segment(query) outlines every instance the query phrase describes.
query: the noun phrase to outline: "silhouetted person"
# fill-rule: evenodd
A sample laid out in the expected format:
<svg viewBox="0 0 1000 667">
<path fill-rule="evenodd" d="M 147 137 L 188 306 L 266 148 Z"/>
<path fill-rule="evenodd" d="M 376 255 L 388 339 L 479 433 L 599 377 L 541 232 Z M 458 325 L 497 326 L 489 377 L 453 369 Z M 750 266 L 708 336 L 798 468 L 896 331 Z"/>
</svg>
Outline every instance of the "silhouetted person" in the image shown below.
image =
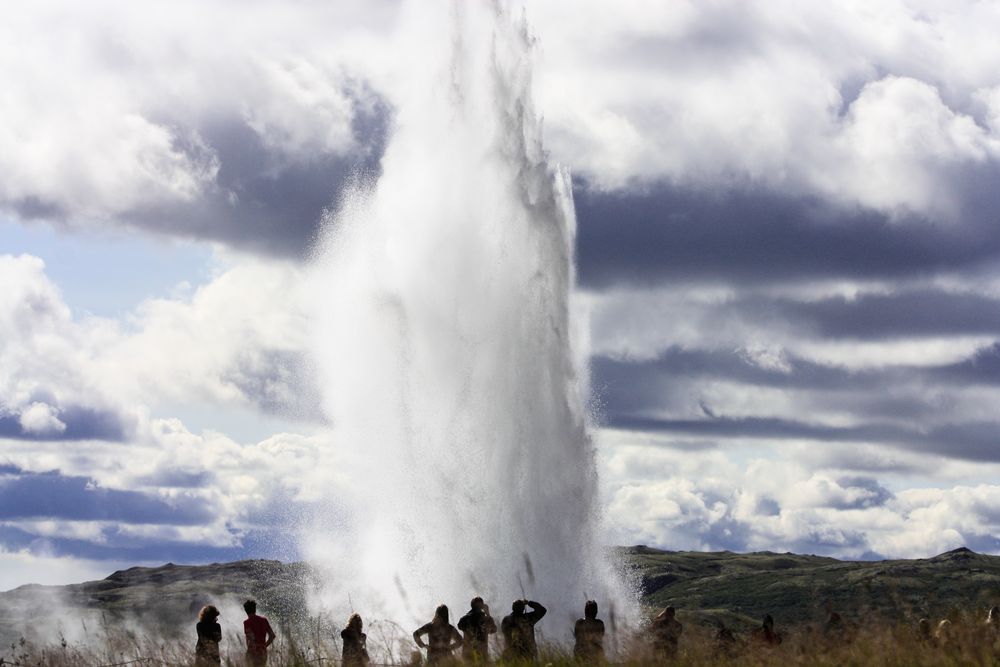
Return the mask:
<svg viewBox="0 0 1000 667">
<path fill-rule="evenodd" d="M 442 604 L 437 607 L 433 620 L 414 631 L 413 637 L 418 646 L 427 649 L 427 658 L 428 664 L 439 664 L 452 658 L 452 651 L 462 645 L 462 636 L 458 631 L 449 621 L 449 611 L 446 605 Z M 427 634 L 429 642 L 425 644 L 420 637 Z"/>
<path fill-rule="evenodd" d="M 760 644 L 768 646 L 776 646 L 782 643 L 782 636 L 774 630 L 774 624 L 773 617 L 768 613 L 763 619 L 761 627 L 754 630 L 751 634 L 751 639 Z"/>
<path fill-rule="evenodd" d="M 366 635 L 363 631 L 363 621 L 359 614 L 355 613 L 350 616 L 346 627 L 341 631 L 342 647 L 342 667 L 365 667 L 371 662 L 366 649 Z"/>
<path fill-rule="evenodd" d="M 574 653 L 575 658 L 587 662 L 603 662 L 605 657 L 603 643 L 605 629 L 603 621 L 597 618 L 598 608 L 596 601 L 590 600 L 585 603 L 585 617 L 576 621 L 573 632 L 575 640 Z"/>
<path fill-rule="evenodd" d="M 221 627 L 217 621 L 220 614 L 219 610 L 213 605 L 206 605 L 200 610 L 196 626 L 197 642 L 195 650 L 196 658 L 196 666 L 201 667 L 207 667 L 221 664 L 219 644 L 222 638 Z"/>
<path fill-rule="evenodd" d="M 267 619 L 256 614 L 257 605 L 254 600 L 247 600 L 244 604 L 244 609 L 248 617 L 244 622 L 244 630 L 247 648 L 246 656 L 248 665 L 255 667 L 263 667 L 267 662 L 267 649 L 273 642 L 276 636 Z"/>
<path fill-rule="evenodd" d="M 840 614 L 835 611 L 830 611 L 826 620 L 823 626 L 823 635 L 832 642 L 840 643 L 844 643 L 848 641 L 848 628 Z"/>
<path fill-rule="evenodd" d="M 534 626 L 547 612 L 546 608 L 537 602 L 523 599 L 514 601 L 512 605 L 512 613 L 502 619 L 501 628 L 505 641 L 504 658 L 508 660 L 535 660 L 537 656 L 537 648 L 534 631 Z M 531 607 L 530 613 L 525 611 L 526 607 Z"/>
<path fill-rule="evenodd" d="M 457 625 L 463 636 L 463 646 L 462 655 L 465 660 L 471 662 L 482 661 L 486 663 L 489 659 L 489 635 L 497 632 L 497 627 L 488 607 L 481 597 L 476 597 L 471 600 L 469 612 L 462 616 Z"/>
<path fill-rule="evenodd" d="M 918 620 L 917 629 L 917 637 L 919 642 L 934 646 L 936 643 L 932 633 L 932 628 L 930 620 L 927 618 L 922 618 Z"/>
<path fill-rule="evenodd" d="M 677 654 L 680 638 L 683 631 L 683 625 L 675 619 L 676 612 L 674 606 L 668 606 L 653 619 L 649 629 L 654 651 L 662 658 L 673 658 Z"/>
<path fill-rule="evenodd" d="M 737 639 L 731 630 L 721 621 L 719 620 L 715 637 L 715 649 L 717 653 L 727 657 L 731 657 L 736 653 L 737 645 Z"/>
</svg>

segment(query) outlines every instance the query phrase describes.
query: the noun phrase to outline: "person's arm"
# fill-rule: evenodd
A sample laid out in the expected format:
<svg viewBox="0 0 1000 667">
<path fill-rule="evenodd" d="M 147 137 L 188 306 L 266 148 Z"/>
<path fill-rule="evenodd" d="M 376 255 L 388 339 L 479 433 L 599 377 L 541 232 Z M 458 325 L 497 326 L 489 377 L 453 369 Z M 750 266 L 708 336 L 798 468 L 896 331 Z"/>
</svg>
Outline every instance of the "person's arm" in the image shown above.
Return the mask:
<svg viewBox="0 0 1000 667">
<path fill-rule="evenodd" d="M 428 623 L 418 629 L 413 633 L 413 637 L 418 646 L 422 648 L 428 648 L 421 638 L 422 635 L 430 633 L 431 625 L 432 624 Z"/>
<path fill-rule="evenodd" d="M 458 648 L 463 645 L 463 639 L 461 633 L 453 627 L 451 629 L 451 638 L 452 642 L 450 646 L 449 645 L 449 650 L 453 650 Z"/>
<path fill-rule="evenodd" d="M 582 619 L 578 619 L 574 624 L 573 633 L 574 638 L 577 638 L 579 634 L 579 630 L 582 622 L 583 622 Z"/>
<path fill-rule="evenodd" d="M 528 600 L 526 604 L 532 608 L 532 611 L 527 614 L 526 615 L 530 622 L 533 624 L 537 623 L 547 612 L 547 610 L 544 606 L 537 602 Z"/>
<path fill-rule="evenodd" d="M 485 624 L 487 634 L 495 634 L 497 631 L 497 627 L 494 618 L 487 613 Z"/>
<path fill-rule="evenodd" d="M 244 628 L 245 638 L 248 651 L 253 648 L 253 633 L 248 624 L 244 621 Z"/>
<path fill-rule="evenodd" d="M 268 621 L 265 619 L 266 628 L 265 633 L 265 647 L 269 647 L 273 642 L 276 638 L 276 634 L 273 630 Z"/>
<path fill-rule="evenodd" d="M 216 623 L 213 628 L 212 631 L 211 639 L 217 642 L 221 642 L 222 638 L 222 633 L 221 626 Z"/>
<path fill-rule="evenodd" d="M 470 618 L 469 614 L 467 614 L 462 616 L 459 620 L 457 624 L 458 629 L 465 634 Z"/>
</svg>

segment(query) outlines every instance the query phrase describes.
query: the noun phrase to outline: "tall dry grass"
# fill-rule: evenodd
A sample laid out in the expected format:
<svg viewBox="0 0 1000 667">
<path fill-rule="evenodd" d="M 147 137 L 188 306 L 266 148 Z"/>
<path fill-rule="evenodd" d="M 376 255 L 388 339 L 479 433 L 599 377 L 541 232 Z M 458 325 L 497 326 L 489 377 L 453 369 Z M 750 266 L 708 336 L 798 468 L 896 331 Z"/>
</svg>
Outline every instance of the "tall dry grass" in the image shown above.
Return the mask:
<svg viewBox="0 0 1000 667">
<path fill-rule="evenodd" d="M 666 657 L 653 654 L 640 633 L 608 638 L 608 645 L 618 645 L 617 654 L 609 657 L 609 662 L 622 665 L 733 666 L 748 667 L 809 665 L 835 667 L 878 665 L 888 667 L 918 667 L 936 665 L 1000 665 L 1000 633 L 985 626 L 979 618 L 953 617 L 949 635 L 922 640 L 915 625 L 891 624 L 871 622 L 849 625 L 835 635 L 810 626 L 782 629 L 783 643 L 772 647 L 756 644 L 747 633 L 737 634 L 733 643 L 719 643 L 714 628 L 690 624 L 685 627 L 676 656 Z M 61 640 L 45 647 L 23 639 L 0 649 L 0 664 L 4 667 L 65 667 L 192 666 L 194 641 L 162 640 L 106 625 L 78 644 Z M 340 639 L 317 623 L 314 628 L 292 636 L 281 632 L 270 654 L 270 667 L 339 666 Z M 414 664 L 415 653 L 386 636 L 384 646 L 374 647 L 389 656 L 382 664 L 401 665 Z M 242 666 L 241 637 L 233 631 L 224 640 L 223 665 Z M 551 647 L 544 649 L 539 664 L 555 667 L 577 665 L 570 654 Z"/>
</svg>

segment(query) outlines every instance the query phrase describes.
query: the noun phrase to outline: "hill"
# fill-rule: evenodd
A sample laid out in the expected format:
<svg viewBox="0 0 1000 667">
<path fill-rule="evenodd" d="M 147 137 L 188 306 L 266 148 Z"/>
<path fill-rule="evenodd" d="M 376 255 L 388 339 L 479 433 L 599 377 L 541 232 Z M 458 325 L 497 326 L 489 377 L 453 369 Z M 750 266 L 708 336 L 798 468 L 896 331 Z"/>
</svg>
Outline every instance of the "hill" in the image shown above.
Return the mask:
<svg viewBox="0 0 1000 667">
<path fill-rule="evenodd" d="M 685 622 L 710 623 L 719 618 L 738 630 L 757 622 L 766 613 L 771 613 L 781 626 L 821 621 L 832 608 L 853 619 L 875 616 L 889 620 L 908 620 L 923 616 L 942 617 L 952 609 L 981 610 L 1000 603 L 1000 556 L 983 555 L 961 548 L 927 559 L 874 561 L 841 561 L 833 558 L 785 553 L 675 552 L 639 546 L 618 549 L 640 585 L 643 603 L 652 608 L 673 604 Z M 114 573 L 102 580 L 64 586 L 27 585 L 0 594 L 0 639 L 5 645 L 23 635 L 34 641 L 56 643 L 64 636 L 71 642 L 96 633 L 109 624 L 170 638 L 186 634 L 197 610 L 209 601 L 219 604 L 231 624 L 243 617 L 238 601 L 254 596 L 272 618 L 286 625 L 305 620 L 295 614 L 306 607 L 309 592 L 322 584 L 307 564 L 250 559 L 232 563 L 191 566 L 169 564 L 155 568 L 136 567 Z"/>
<path fill-rule="evenodd" d="M 928 616 L 941 618 L 954 610 L 983 610 L 1000 603 L 1000 556 L 981 555 L 963 547 L 928 559 L 868 561 L 841 561 L 833 558 L 786 553 L 670 552 L 640 546 L 621 549 L 639 576 L 643 603 L 657 608 L 672 604 L 690 619 L 706 621 L 722 616 L 732 628 L 756 622 L 768 612 L 783 626 L 822 621 L 831 609 L 848 616 L 900 621 Z"/>
</svg>

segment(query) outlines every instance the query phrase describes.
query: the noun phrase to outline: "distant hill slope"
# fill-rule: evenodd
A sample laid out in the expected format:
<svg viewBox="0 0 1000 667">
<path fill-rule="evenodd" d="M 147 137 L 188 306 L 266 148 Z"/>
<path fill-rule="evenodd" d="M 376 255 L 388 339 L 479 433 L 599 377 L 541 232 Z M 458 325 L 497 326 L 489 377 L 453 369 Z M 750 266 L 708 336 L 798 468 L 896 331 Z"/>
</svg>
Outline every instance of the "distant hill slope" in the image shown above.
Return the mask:
<svg viewBox="0 0 1000 667">
<path fill-rule="evenodd" d="M 928 559 L 873 561 L 840 561 L 833 558 L 764 552 L 741 554 L 726 552 L 668 552 L 640 546 L 621 549 L 641 577 L 643 603 L 658 608 L 671 604 L 690 617 L 726 616 L 732 626 L 756 621 L 769 612 L 781 625 L 823 620 L 831 609 L 851 617 L 878 617 L 888 620 L 904 620 L 925 616 L 941 618 L 950 610 L 986 609 L 1000 602 L 1000 556 L 982 555 L 963 547 Z"/>
<path fill-rule="evenodd" d="M 854 562 L 823 557 L 773 553 L 673 552 L 638 546 L 619 549 L 641 583 L 643 603 L 651 607 L 676 606 L 683 621 L 708 622 L 721 617 L 734 629 L 757 622 L 762 615 L 770 612 L 782 626 L 822 620 L 830 607 L 849 617 L 877 615 L 894 621 L 925 616 L 940 617 L 953 608 L 968 610 L 1000 604 L 1000 556 L 981 555 L 962 548 L 928 559 Z M 102 580 L 64 586 L 25 586 L 0 594 L 0 641 L 8 643 L 23 634 L 39 642 L 58 642 L 61 634 L 72 640 L 98 632 L 102 624 L 124 624 L 139 631 L 155 630 L 167 637 L 189 634 L 193 617 L 204 603 L 219 604 L 230 625 L 242 618 L 239 601 L 254 596 L 273 619 L 283 623 L 301 622 L 309 592 L 321 584 L 307 564 L 251 560 L 199 566 L 168 565 L 152 568 L 136 567 L 114 573 Z M 494 609 L 507 607 L 497 600 Z"/>
</svg>

